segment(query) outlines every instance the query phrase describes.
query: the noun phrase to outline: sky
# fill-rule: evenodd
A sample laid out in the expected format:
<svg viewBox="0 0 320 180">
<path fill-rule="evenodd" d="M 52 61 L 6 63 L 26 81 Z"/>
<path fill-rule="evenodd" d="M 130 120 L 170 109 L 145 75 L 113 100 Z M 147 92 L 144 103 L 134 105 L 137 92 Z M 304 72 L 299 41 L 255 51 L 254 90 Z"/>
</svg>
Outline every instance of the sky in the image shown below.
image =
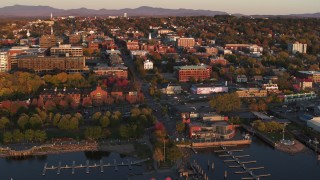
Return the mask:
<svg viewBox="0 0 320 180">
<path fill-rule="evenodd" d="M 179 8 L 198 9 L 221 11 L 233 14 L 238 13 L 249 15 L 259 14 L 272 15 L 294 14 L 307 13 L 313 13 L 320 12 L 320 0 L 89 0 L 41 0 L 6 0 L 0 4 L 1 7 L 8 6 L 19 4 L 20 5 L 45 5 L 57 8 L 64 9 L 80 8 L 83 7 L 91 9 L 103 9 L 101 8 L 110 9 L 135 8 L 142 6 L 160 7 L 165 8 L 175 9 Z"/>
</svg>

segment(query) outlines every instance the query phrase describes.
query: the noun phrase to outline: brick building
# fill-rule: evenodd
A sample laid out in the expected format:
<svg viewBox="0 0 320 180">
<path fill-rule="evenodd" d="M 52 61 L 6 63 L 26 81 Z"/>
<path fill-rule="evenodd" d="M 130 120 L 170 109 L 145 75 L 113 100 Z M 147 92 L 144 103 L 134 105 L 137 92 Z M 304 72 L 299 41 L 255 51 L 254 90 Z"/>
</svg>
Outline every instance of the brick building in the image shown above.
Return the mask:
<svg viewBox="0 0 320 180">
<path fill-rule="evenodd" d="M 198 81 L 199 80 L 204 81 L 202 80 L 209 79 L 210 79 L 210 75 L 212 71 L 212 69 L 210 66 L 202 65 L 200 66 L 181 66 L 177 67 L 177 73 L 179 82 L 186 82 L 190 81 L 191 78 L 193 78 Z"/>
<path fill-rule="evenodd" d="M 176 42 L 177 43 L 177 47 L 180 48 L 189 47 L 193 47 L 195 44 L 195 39 L 193 38 L 178 38 Z"/>
<path fill-rule="evenodd" d="M 57 40 L 55 36 L 53 35 L 42 35 L 39 42 L 40 43 L 40 47 L 43 48 L 50 48 L 54 46 L 56 46 L 57 42 Z"/>
<path fill-rule="evenodd" d="M 60 56 L 65 56 L 76 57 L 83 56 L 83 51 L 82 47 L 78 46 L 71 46 L 71 44 L 63 44 L 65 45 L 60 45 L 57 47 L 53 47 L 50 49 L 51 53 L 51 55 Z"/>
<path fill-rule="evenodd" d="M 85 63 L 85 58 L 83 57 L 66 57 L 46 56 L 47 57 L 41 56 L 43 57 L 35 56 L 22 56 L 18 58 L 18 68 L 19 70 L 23 70 L 35 72 L 50 72 L 56 70 L 71 72 L 80 72 L 86 70 Z"/>
<path fill-rule="evenodd" d="M 112 77 L 127 79 L 128 79 L 128 68 L 123 66 L 124 67 L 117 67 L 101 66 L 97 66 L 99 67 L 95 67 L 93 71 L 94 71 L 95 74 L 99 76 Z"/>
</svg>

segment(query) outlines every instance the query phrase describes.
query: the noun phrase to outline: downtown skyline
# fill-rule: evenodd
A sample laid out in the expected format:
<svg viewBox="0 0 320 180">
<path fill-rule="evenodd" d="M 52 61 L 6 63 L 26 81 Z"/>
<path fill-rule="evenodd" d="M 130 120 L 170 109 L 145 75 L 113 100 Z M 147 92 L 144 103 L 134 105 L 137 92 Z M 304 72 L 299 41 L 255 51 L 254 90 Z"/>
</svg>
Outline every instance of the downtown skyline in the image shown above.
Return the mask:
<svg viewBox="0 0 320 180">
<path fill-rule="evenodd" d="M 177 9 L 181 8 L 199 10 L 204 10 L 221 11 L 234 14 L 234 13 L 238 13 L 246 15 L 284 15 L 293 14 L 316 13 L 320 12 L 320 1 L 314 0 L 307 0 L 303 1 L 297 0 L 287 0 L 279 1 L 273 0 L 265 1 L 243 0 L 240 1 L 236 0 L 229 0 L 224 2 L 212 0 L 203 0 L 190 2 L 186 3 L 186 1 L 180 0 L 175 0 L 173 4 L 172 1 L 166 0 L 161 1 L 149 0 L 139 0 L 132 2 L 131 1 L 119 0 L 110 4 L 111 1 L 93 0 L 89 2 L 84 2 L 66 1 L 57 0 L 55 1 L 51 0 L 46 2 L 38 0 L 28 1 L 28 2 L 21 0 L 13 0 L 11 1 L 7 1 L 2 3 L 2 7 L 9 6 L 17 5 L 42 6 L 50 6 L 55 8 L 64 9 L 75 9 L 79 8 L 98 9 L 115 9 L 136 8 L 142 6 L 158 7 L 160 8 Z"/>
</svg>

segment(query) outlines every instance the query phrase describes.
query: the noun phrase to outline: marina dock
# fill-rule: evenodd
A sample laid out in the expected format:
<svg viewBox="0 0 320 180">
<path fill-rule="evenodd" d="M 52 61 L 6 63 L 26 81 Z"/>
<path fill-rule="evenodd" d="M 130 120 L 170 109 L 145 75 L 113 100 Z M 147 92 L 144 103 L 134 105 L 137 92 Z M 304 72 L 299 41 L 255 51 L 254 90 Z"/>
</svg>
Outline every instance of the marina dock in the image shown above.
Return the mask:
<svg viewBox="0 0 320 180">
<path fill-rule="evenodd" d="M 248 164 L 254 163 L 258 162 L 254 160 L 248 161 L 240 161 L 240 158 L 247 157 L 251 156 L 249 155 L 234 155 L 233 152 L 241 152 L 244 150 L 227 150 L 227 148 L 223 146 L 221 146 L 221 149 L 223 150 L 217 150 L 214 152 L 221 153 L 226 153 L 223 155 L 219 155 L 220 157 L 231 158 L 223 161 L 226 163 L 234 162 L 238 165 L 230 165 L 229 168 L 240 168 L 244 170 L 242 171 L 236 171 L 233 173 L 238 174 L 247 174 L 251 177 L 245 177 L 241 178 L 244 180 L 245 179 L 259 180 L 262 177 L 266 177 L 271 176 L 271 174 L 267 174 L 257 175 L 252 172 L 255 170 L 264 169 L 264 167 L 252 167 L 250 168 L 245 166 Z"/>
<path fill-rule="evenodd" d="M 100 168 L 100 172 L 103 173 L 105 167 L 114 167 L 116 172 L 117 170 L 118 172 L 118 166 L 128 166 L 130 170 L 132 170 L 132 166 L 140 166 L 141 164 L 142 163 L 147 161 L 151 159 L 148 158 L 146 159 L 145 159 L 137 161 L 131 161 L 127 160 L 127 162 L 123 162 L 119 163 L 114 159 L 113 163 L 108 163 L 104 164 L 104 163 L 101 159 L 99 164 L 95 163 L 96 164 L 89 164 L 91 163 L 87 160 L 85 165 L 79 164 L 81 165 L 76 165 L 76 163 L 77 162 L 73 161 L 71 166 L 67 165 L 62 166 L 62 162 L 60 161 L 57 166 L 48 166 L 48 163 L 45 163 L 43 168 L 42 175 L 45 176 L 48 169 L 49 170 L 56 170 L 58 175 L 61 173 L 61 170 L 67 170 L 71 169 L 71 174 L 75 174 L 75 170 L 78 169 L 85 169 L 86 174 L 90 173 L 90 169 L 96 168 Z"/>
</svg>

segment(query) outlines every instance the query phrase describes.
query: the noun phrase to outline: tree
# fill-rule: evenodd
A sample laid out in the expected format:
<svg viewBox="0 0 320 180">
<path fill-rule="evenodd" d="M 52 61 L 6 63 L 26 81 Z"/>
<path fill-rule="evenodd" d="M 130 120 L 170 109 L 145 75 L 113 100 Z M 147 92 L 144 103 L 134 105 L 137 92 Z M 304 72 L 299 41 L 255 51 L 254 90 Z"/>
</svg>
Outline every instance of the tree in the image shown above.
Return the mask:
<svg viewBox="0 0 320 180">
<path fill-rule="evenodd" d="M 29 129 L 25 131 L 25 139 L 30 142 L 34 139 L 34 131 L 30 129 Z"/>
<path fill-rule="evenodd" d="M 123 139 L 128 139 L 130 137 L 129 128 L 126 126 L 125 125 L 121 125 L 119 128 L 119 133 L 120 137 L 125 138 Z"/>
<path fill-rule="evenodd" d="M 16 142 L 22 142 L 20 141 L 24 140 L 24 134 L 20 132 L 22 131 L 19 130 L 14 130 L 13 133 L 13 141 Z"/>
<path fill-rule="evenodd" d="M 102 114 L 101 112 L 97 112 L 92 115 L 92 120 L 95 122 L 99 122 L 100 118 L 101 118 Z"/>
<path fill-rule="evenodd" d="M 10 122 L 8 118 L 6 117 L 2 117 L 0 120 L 0 129 L 2 129 L 2 130 L 6 128 L 8 126 Z"/>
<path fill-rule="evenodd" d="M 34 139 L 37 141 L 42 142 L 46 140 L 47 138 L 46 132 L 41 130 L 38 130 L 34 132 Z"/>
<path fill-rule="evenodd" d="M 22 114 L 19 118 L 17 122 L 18 125 L 20 129 L 24 130 L 25 128 L 26 130 L 26 127 L 29 122 L 29 116 L 25 114 Z"/>
<path fill-rule="evenodd" d="M 159 165 L 160 161 L 164 161 L 164 156 L 162 150 L 159 148 L 155 148 L 153 155 L 153 159 L 158 162 Z"/>
<path fill-rule="evenodd" d="M 104 115 L 105 116 L 101 116 L 100 121 L 100 123 L 101 127 L 105 128 L 108 127 L 109 123 L 110 125 L 110 121 L 108 117 Z"/>
<path fill-rule="evenodd" d="M 239 110 L 241 105 L 241 101 L 240 99 L 236 93 L 229 93 L 231 94 L 226 94 L 215 96 L 210 102 L 211 107 L 215 108 L 218 113 L 225 113 L 237 110 Z"/>
<path fill-rule="evenodd" d="M 185 123 L 181 122 L 178 122 L 176 125 L 176 130 L 180 133 L 184 132 L 185 128 Z"/>
<path fill-rule="evenodd" d="M 42 121 L 39 115 L 35 114 L 29 119 L 29 122 L 32 128 L 37 129 L 41 127 L 42 125 Z"/>
<path fill-rule="evenodd" d="M 101 127 L 97 126 L 93 126 L 95 127 L 87 127 L 84 134 L 86 139 L 92 140 L 96 140 L 101 138 L 103 135 Z"/>
<path fill-rule="evenodd" d="M 13 134 L 10 132 L 4 132 L 3 137 L 3 142 L 6 144 L 13 142 Z"/>
</svg>

